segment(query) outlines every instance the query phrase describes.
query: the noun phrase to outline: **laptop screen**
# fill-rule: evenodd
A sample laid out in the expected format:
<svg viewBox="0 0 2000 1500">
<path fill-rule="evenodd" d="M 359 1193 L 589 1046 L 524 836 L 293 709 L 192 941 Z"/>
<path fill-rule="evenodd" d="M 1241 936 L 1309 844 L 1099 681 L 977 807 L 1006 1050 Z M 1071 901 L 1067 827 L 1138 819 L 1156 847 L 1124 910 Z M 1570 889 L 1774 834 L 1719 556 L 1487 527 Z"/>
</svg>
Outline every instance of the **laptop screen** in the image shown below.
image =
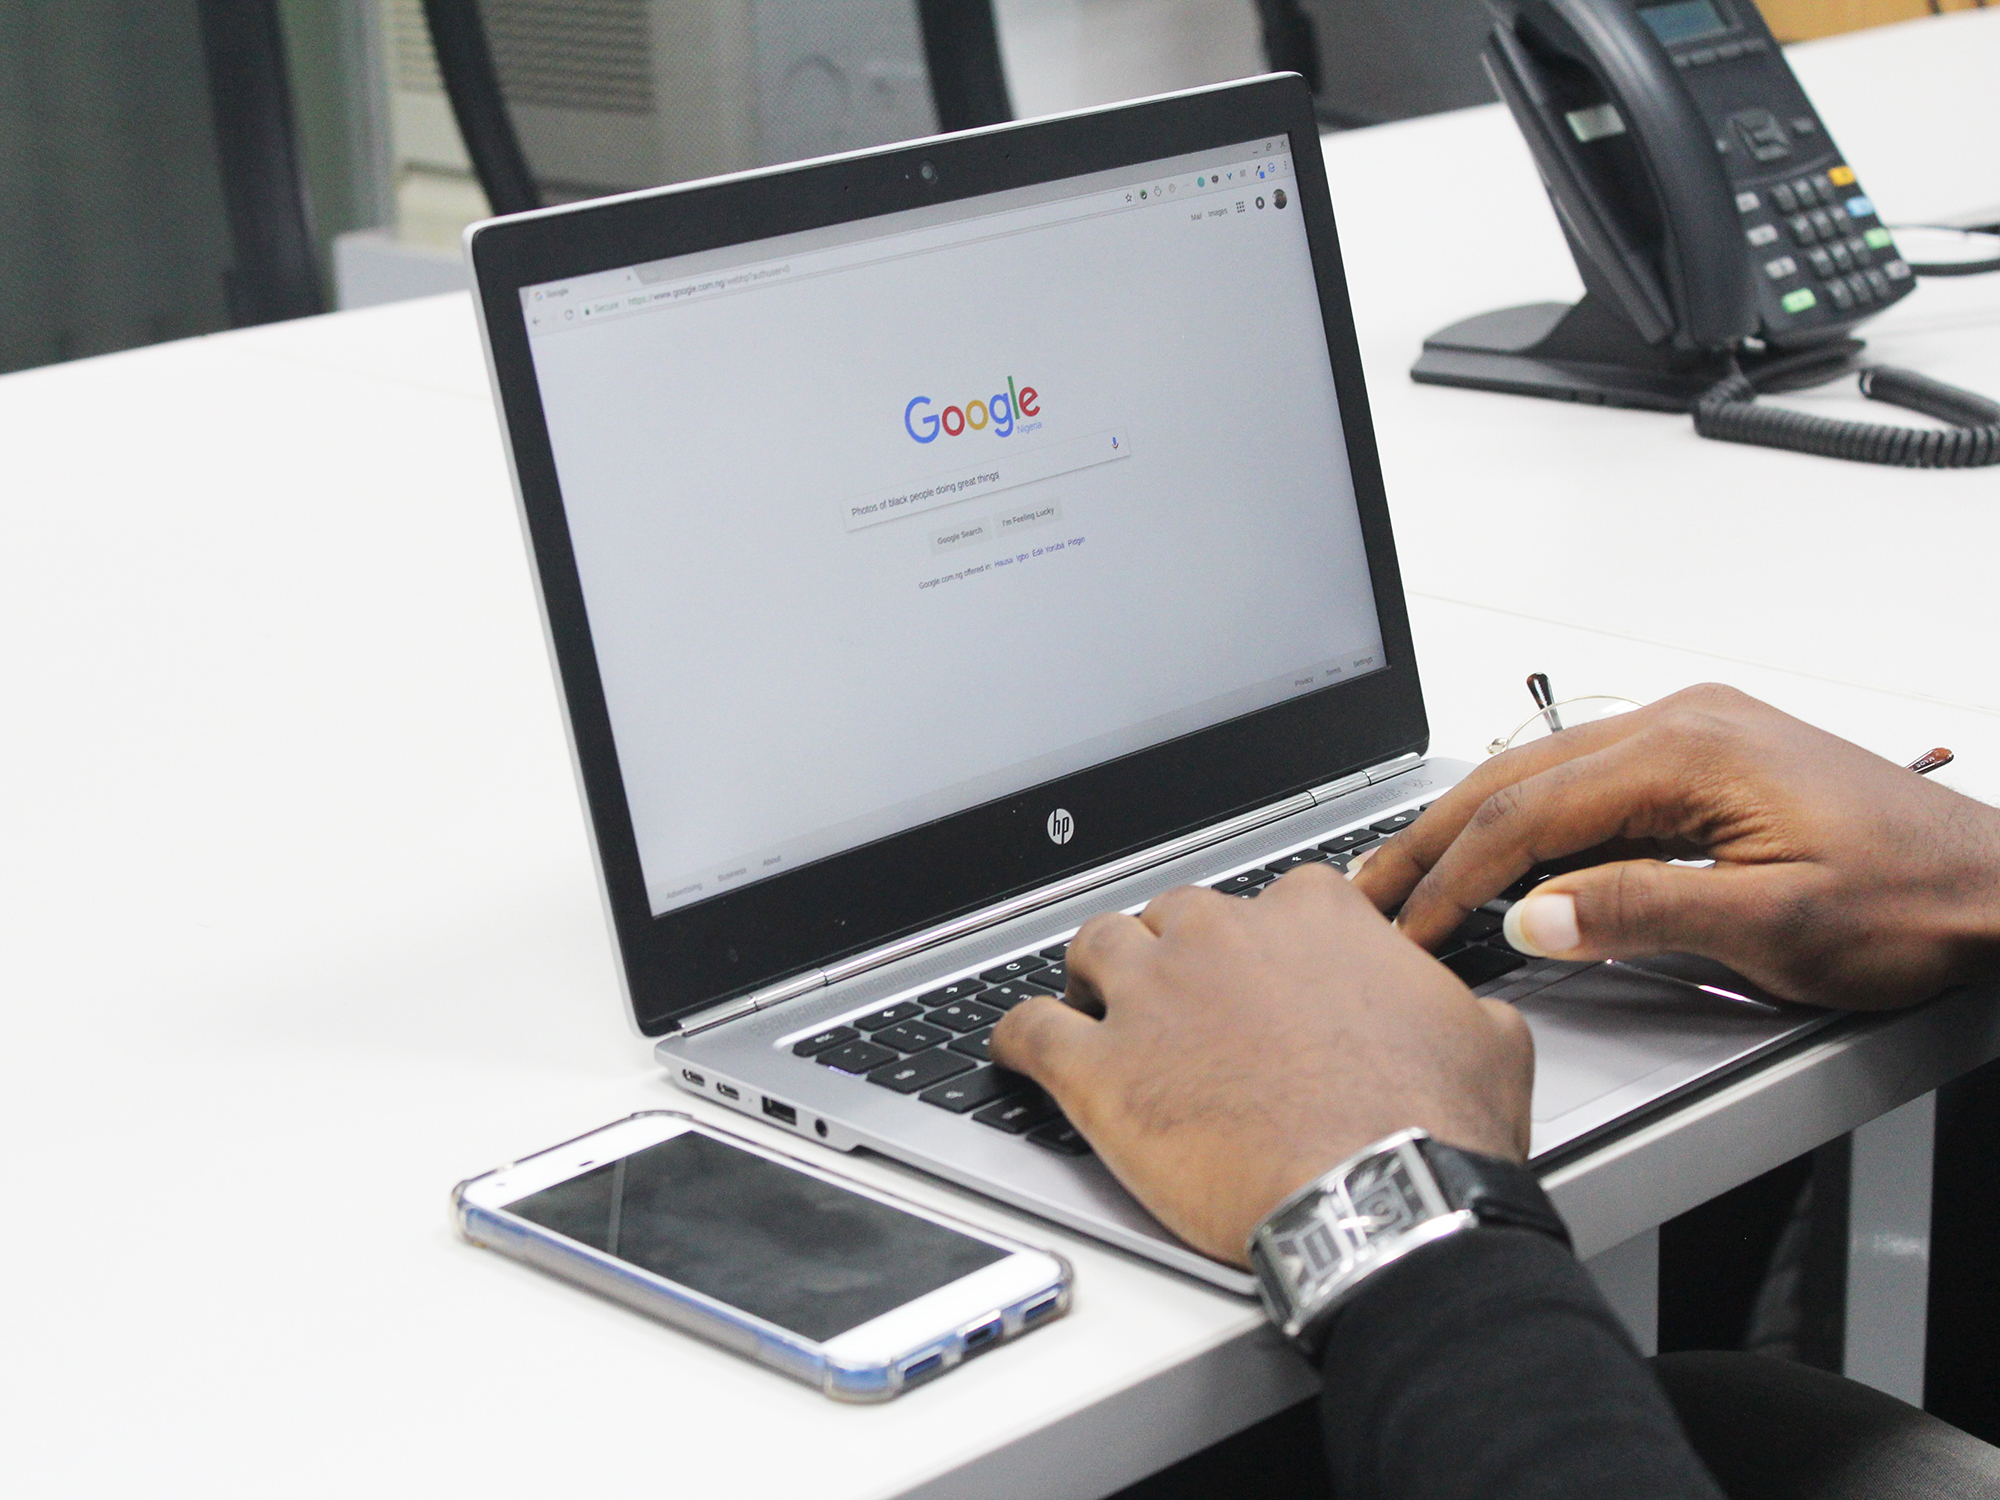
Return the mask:
<svg viewBox="0 0 2000 1500">
<path fill-rule="evenodd" d="M 523 312 L 651 912 L 671 911 L 1383 666 L 1383 648 L 1288 139 L 1280 137 L 522 289 Z"/>
</svg>

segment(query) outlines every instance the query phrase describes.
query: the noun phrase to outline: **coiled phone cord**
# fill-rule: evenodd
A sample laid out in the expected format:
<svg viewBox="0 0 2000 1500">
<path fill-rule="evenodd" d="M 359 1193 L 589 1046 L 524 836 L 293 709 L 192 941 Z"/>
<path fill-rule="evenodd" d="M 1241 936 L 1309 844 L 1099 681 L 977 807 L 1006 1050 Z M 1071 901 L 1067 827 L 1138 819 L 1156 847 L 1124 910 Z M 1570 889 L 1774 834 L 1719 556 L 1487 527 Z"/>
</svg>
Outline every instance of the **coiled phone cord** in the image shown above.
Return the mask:
<svg viewBox="0 0 2000 1500">
<path fill-rule="evenodd" d="M 1755 404 L 1759 385 L 1732 360 L 1729 374 L 1698 398 L 1693 410 L 1695 429 L 1704 437 L 1863 462 L 1919 468 L 1957 468 L 2000 464 L 2000 403 L 1916 373 L 1885 366 L 1866 367 L 1859 374 L 1864 396 L 1928 415 L 1951 425 L 1945 428 L 1918 428 L 1842 420 Z M 1759 374 L 1779 375 L 1775 367 Z"/>
</svg>

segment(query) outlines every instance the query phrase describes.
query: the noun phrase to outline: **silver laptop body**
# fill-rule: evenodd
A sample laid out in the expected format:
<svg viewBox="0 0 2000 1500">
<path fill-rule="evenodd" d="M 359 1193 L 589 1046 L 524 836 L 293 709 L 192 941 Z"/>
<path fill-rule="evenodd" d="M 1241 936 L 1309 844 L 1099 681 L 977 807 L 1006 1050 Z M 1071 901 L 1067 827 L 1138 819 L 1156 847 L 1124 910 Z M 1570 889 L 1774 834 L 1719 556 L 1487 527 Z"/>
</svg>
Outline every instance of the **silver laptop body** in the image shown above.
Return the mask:
<svg viewBox="0 0 2000 1500">
<path fill-rule="evenodd" d="M 492 221 L 467 233 L 484 335 L 632 1019 L 678 1086 L 835 1149 L 871 1149 L 1242 1294 L 1252 1280 L 1177 1243 L 1127 1195 L 1046 1100 L 984 1059 L 990 1024 L 1025 993 L 1060 988 L 1061 945 L 1084 919 L 1192 881 L 1246 895 L 1298 858 L 1339 860 L 1400 826 L 1470 769 L 1426 756 L 1428 732 L 1309 97 L 1289 75 Z M 1464 974 L 1524 1011 L 1538 1044 L 1533 1155 L 1545 1162 L 1823 1023 L 1817 1012 L 1723 999 L 1636 968 L 1527 962 L 1488 942 Z"/>
</svg>

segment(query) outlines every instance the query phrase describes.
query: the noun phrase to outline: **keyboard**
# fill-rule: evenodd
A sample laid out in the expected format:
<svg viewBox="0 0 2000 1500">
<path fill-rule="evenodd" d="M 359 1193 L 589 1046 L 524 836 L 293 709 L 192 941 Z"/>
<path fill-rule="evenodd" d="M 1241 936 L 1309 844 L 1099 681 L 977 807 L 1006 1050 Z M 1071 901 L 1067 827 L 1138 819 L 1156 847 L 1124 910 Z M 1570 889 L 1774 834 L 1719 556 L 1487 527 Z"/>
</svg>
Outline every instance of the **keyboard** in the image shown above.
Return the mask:
<svg viewBox="0 0 2000 1500">
<path fill-rule="evenodd" d="M 992 1063 L 988 1052 L 993 1027 L 1005 1012 L 1035 995 L 1061 995 L 1066 985 L 1066 948 L 1074 929 L 931 988 L 846 1018 L 790 1043 L 792 1053 L 871 1084 L 915 1099 L 1065 1156 L 1089 1156 L 1090 1146 L 1045 1092 L 1026 1078 Z M 1284 873 L 1303 864 L 1324 862 L 1342 870 L 1414 821 L 1424 808 L 1418 806 L 1214 879 L 1207 886 L 1229 896 L 1252 899 Z M 1448 944 L 1440 960 L 1470 986 L 1485 984 L 1528 963 L 1500 938 L 1503 908 L 1497 904 L 1474 913 Z"/>
</svg>

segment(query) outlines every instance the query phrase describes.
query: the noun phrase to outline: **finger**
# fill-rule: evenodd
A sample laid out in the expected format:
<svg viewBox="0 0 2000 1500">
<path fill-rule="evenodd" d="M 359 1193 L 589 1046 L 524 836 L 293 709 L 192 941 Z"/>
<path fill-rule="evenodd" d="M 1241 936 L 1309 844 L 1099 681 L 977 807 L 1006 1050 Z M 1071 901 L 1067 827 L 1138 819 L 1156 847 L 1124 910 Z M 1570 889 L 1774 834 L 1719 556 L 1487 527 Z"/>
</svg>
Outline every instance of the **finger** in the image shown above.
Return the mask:
<svg viewBox="0 0 2000 1500">
<path fill-rule="evenodd" d="M 1120 913 L 1102 913 L 1086 921 L 1067 945 L 1065 959 L 1067 974 L 1066 998 L 1078 1008 L 1092 1014 L 1103 1014 L 1106 985 L 1113 977 L 1129 969 L 1144 946 L 1155 941 L 1154 935 L 1138 918 Z"/>
<path fill-rule="evenodd" d="M 1089 1070 L 1092 1045 L 1098 1038 L 1101 1024 L 1052 996 L 1044 995 L 1028 999 L 1005 1014 L 995 1026 L 989 1046 L 993 1061 L 1037 1081 L 1063 1104 L 1077 1091 L 1079 1076 Z"/>
<path fill-rule="evenodd" d="M 1650 733 L 1625 738 L 1589 755 L 1570 759 L 1503 787 L 1487 798 L 1412 890 L 1397 921 L 1410 939 L 1427 948 L 1449 936 L 1474 908 L 1498 894 L 1536 864 L 1608 843 L 1614 838 L 1656 836 L 1679 822 L 1674 810 L 1686 800 L 1678 750 L 1670 738 Z"/>
<path fill-rule="evenodd" d="M 1686 952 L 1719 960 L 1778 993 L 1796 945 L 1796 929 L 1814 878 L 1808 867 L 1792 865 L 1690 868 L 1643 860 L 1591 868 L 1551 880 L 1509 909 L 1504 928 L 1508 941 L 1523 953 L 1572 960 L 1639 957 L 1666 952 Z"/>
<path fill-rule="evenodd" d="M 1172 888 L 1153 898 L 1140 913 L 1138 919 L 1154 936 L 1163 935 L 1169 928 L 1205 911 L 1211 914 L 1218 909 L 1215 903 L 1238 899 L 1222 895 L 1203 887 L 1184 885 Z"/>
<path fill-rule="evenodd" d="M 1660 704 L 1562 731 L 1489 759 L 1430 805 L 1418 820 L 1395 837 L 1369 851 L 1351 869 L 1355 886 L 1383 912 L 1402 905 L 1489 798 L 1504 788 L 1567 762 L 1596 752 L 1647 729 L 1675 700 L 1669 699 Z"/>
<path fill-rule="evenodd" d="M 1374 910 L 1342 875 L 1330 865 L 1316 862 L 1295 867 L 1263 890 L 1256 899 L 1260 906 L 1272 904 L 1282 908 L 1301 903 L 1309 903 L 1349 913 L 1364 911 L 1375 917 Z"/>
</svg>

